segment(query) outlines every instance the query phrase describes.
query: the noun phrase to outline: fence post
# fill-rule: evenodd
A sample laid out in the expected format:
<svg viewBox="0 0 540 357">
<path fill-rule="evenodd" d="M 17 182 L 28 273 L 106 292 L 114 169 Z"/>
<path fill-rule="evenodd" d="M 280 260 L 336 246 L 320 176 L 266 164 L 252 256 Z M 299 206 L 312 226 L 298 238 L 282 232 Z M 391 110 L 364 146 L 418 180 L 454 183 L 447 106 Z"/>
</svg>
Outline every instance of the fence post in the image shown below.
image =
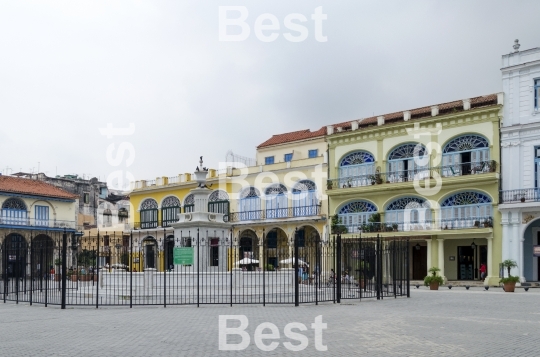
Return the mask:
<svg viewBox="0 0 540 357">
<path fill-rule="evenodd" d="M 406 253 L 405 251 L 406 257 L 406 269 L 407 289 L 407 298 L 410 298 L 410 268 L 409 263 L 410 265 L 409 254 L 409 238 L 407 238 L 406 245 Z"/>
<path fill-rule="evenodd" d="M 336 263 L 336 269 L 335 273 L 336 279 L 336 284 L 337 294 L 336 292 L 337 298 L 337 303 L 340 303 L 341 297 L 341 279 L 342 251 L 342 246 L 341 233 L 337 233 L 337 249 L 336 256 L 337 256 Z"/>
<path fill-rule="evenodd" d="M 164 270 L 163 275 L 164 279 L 163 283 L 164 287 L 164 307 L 165 309 L 167 305 L 166 302 L 166 292 L 167 294 L 166 287 L 166 273 L 169 266 L 168 257 L 168 241 L 166 235 L 166 228 L 163 228 L 164 238 L 163 240 L 164 244 L 163 248 L 164 254 Z"/>
<path fill-rule="evenodd" d="M 66 230 L 64 227 L 64 232 L 62 236 L 62 256 L 61 285 L 62 283 L 61 292 L 61 309 L 65 309 L 66 307 L 66 282 L 67 284 L 66 277 L 67 271 L 66 267 L 67 263 L 66 261 L 67 257 L 67 235 Z"/>
<path fill-rule="evenodd" d="M 99 250 L 100 246 L 100 237 L 99 230 L 97 236 L 97 241 L 96 264 L 93 275 L 97 275 L 97 279 L 96 292 L 96 309 L 98 308 L 99 300 L 99 260 L 100 254 Z M 93 280 L 92 284 L 94 284 L 94 276 L 92 276 L 92 280 Z"/>
<path fill-rule="evenodd" d="M 200 272 L 199 274 L 200 268 L 200 244 L 199 240 L 200 240 L 199 232 L 199 228 L 197 228 L 197 307 L 201 306 L 200 305 L 200 300 L 199 302 L 200 294 L 200 285 L 199 280 Z"/>
<path fill-rule="evenodd" d="M 233 302 L 233 274 L 235 255 L 233 249 L 234 226 L 232 226 L 230 230 L 230 243 L 229 252 L 228 256 L 230 260 L 230 265 L 229 263 L 230 269 L 230 305 L 232 308 Z"/>
<path fill-rule="evenodd" d="M 3 269 L 2 274 L 3 272 L 4 288 L 4 292 L 3 297 L 4 303 L 6 303 L 7 291 L 8 291 L 7 266 L 7 260 L 8 256 L 7 251 L 6 236 L 4 236 L 3 244 L 3 251 L 4 255 L 3 260 Z"/>
<path fill-rule="evenodd" d="M 381 241 L 379 235 L 380 234 L 377 234 L 376 247 L 376 279 L 375 278 L 376 286 L 376 290 L 377 300 L 380 300 L 381 296 L 381 290 L 382 286 L 381 281 L 381 272 L 382 268 L 381 255 Z"/>
<path fill-rule="evenodd" d="M 321 268 L 320 265 L 320 261 L 321 261 L 319 253 L 320 253 L 319 245 L 320 243 L 320 237 L 318 234 L 317 237 L 315 244 L 315 268 L 316 269 L 312 270 L 315 274 L 315 302 L 317 306 L 318 304 L 318 299 L 319 279 L 319 273 Z"/>
<path fill-rule="evenodd" d="M 33 270 L 33 237 L 30 237 L 30 260 L 29 258 L 30 264 L 30 293 L 29 291 L 30 297 L 30 306 L 32 306 L 33 298 L 34 279 Z"/>
<path fill-rule="evenodd" d="M 294 301 L 296 307 L 299 306 L 299 279 L 298 275 L 299 271 L 298 260 L 299 249 L 298 244 L 298 230 L 296 227 L 295 231 L 293 244 L 294 242 L 294 268 L 295 266 L 294 273 L 294 288 L 295 292 Z"/>
<path fill-rule="evenodd" d="M 133 233 L 131 230 L 130 235 L 130 252 L 129 256 L 130 262 L 129 260 L 130 266 L 129 264 L 130 270 L 130 308 L 132 308 L 133 294 L 133 284 L 132 286 L 133 278 Z"/>
<path fill-rule="evenodd" d="M 262 260 L 263 278 L 263 306 L 265 306 L 265 270 L 266 266 L 265 259 L 266 255 L 265 248 L 265 229 L 263 228 L 262 250 L 262 257 L 259 258 Z"/>
</svg>

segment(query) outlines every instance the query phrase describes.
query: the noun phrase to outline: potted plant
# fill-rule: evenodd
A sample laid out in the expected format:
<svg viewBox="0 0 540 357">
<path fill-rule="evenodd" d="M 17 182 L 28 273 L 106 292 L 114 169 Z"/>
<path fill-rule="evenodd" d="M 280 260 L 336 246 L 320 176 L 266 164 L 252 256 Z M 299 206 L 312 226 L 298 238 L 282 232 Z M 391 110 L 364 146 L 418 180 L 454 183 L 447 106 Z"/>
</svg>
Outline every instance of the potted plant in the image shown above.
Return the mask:
<svg viewBox="0 0 540 357">
<path fill-rule="evenodd" d="M 327 189 L 330 190 L 333 188 L 333 184 L 332 180 L 327 180 Z"/>
<path fill-rule="evenodd" d="M 394 232 L 398 231 L 398 225 L 399 224 L 396 223 L 392 224 L 393 231 L 396 231 Z"/>
<path fill-rule="evenodd" d="M 347 227 L 342 224 L 341 223 L 338 215 L 336 214 L 332 216 L 331 222 L 331 226 L 332 234 L 344 234 L 348 232 Z"/>
<path fill-rule="evenodd" d="M 493 218 L 490 217 L 486 218 L 483 222 L 484 227 L 486 228 L 493 227 L 492 219 Z"/>
<path fill-rule="evenodd" d="M 526 201 L 525 194 L 524 190 L 522 193 L 521 191 L 521 195 L 520 200 L 522 203 Z"/>
<path fill-rule="evenodd" d="M 516 283 L 520 281 L 518 276 L 513 276 L 510 274 L 511 268 L 513 268 L 517 267 L 517 263 L 514 260 L 508 259 L 502 262 L 502 266 L 507 269 L 508 273 L 508 277 L 504 277 L 500 279 L 500 283 L 502 283 L 504 287 L 504 291 L 507 292 L 514 292 Z"/>
<path fill-rule="evenodd" d="M 444 281 L 442 277 L 436 274 L 441 270 L 437 267 L 433 267 L 429 269 L 429 271 L 430 275 L 427 275 L 424 279 L 424 285 L 430 287 L 430 290 L 438 290 L 439 286 L 444 284 Z"/>
</svg>

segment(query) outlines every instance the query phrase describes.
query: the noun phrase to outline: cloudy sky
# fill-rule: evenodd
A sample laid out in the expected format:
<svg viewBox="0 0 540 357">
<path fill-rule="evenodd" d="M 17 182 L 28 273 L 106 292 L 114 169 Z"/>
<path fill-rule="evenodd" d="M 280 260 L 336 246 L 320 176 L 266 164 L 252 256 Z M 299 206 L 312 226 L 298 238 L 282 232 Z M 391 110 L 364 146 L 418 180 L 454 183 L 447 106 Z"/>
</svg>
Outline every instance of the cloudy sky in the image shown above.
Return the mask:
<svg viewBox="0 0 540 357">
<path fill-rule="evenodd" d="M 254 157 L 256 146 L 274 134 L 304 129 L 316 130 L 323 125 L 501 91 L 501 55 L 511 52 L 514 39 L 519 38 L 523 49 L 540 46 L 540 1 L 495 0 L 437 1 L 284 0 L 126 1 L 17 1 L 0 1 L 0 170 L 4 173 L 39 170 L 51 176 L 74 173 L 103 179 L 115 171 L 130 172 L 137 179 L 148 179 L 193 171 L 199 155 L 204 155 L 206 166 L 217 167 L 229 150 L 241 155 Z M 219 6 L 244 6 L 248 16 L 245 22 L 252 31 L 245 41 L 219 41 Z M 254 30 L 256 19 L 264 13 L 273 14 L 280 22 L 279 37 L 271 43 L 258 40 Z M 303 14 L 308 37 L 302 42 L 290 42 L 283 35 L 288 32 L 295 36 L 301 34 L 284 28 L 285 18 L 291 14 Z M 109 123 L 119 128 L 134 124 L 135 132 L 131 135 L 108 138 L 99 133 Z M 326 42 L 318 42 L 312 15 L 319 5 L 328 18 L 322 22 L 322 35 L 328 37 Z M 128 152 L 114 160 L 123 141 L 134 148 L 133 164 L 126 168 Z M 227 27 L 228 35 L 240 34 L 240 27 Z M 107 158 L 107 149 L 112 143 L 112 160 Z M 238 17 L 240 12 L 228 12 L 228 18 Z"/>
</svg>

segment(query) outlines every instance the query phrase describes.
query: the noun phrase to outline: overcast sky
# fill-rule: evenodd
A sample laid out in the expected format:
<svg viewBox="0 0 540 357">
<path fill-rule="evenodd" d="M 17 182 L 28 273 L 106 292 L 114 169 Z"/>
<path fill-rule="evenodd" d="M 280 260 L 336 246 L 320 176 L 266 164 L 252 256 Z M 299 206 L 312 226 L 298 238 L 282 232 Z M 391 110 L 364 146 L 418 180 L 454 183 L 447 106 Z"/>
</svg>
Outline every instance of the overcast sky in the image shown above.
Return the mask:
<svg viewBox="0 0 540 357">
<path fill-rule="evenodd" d="M 0 170 L 4 173 L 39 169 L 51 176 L 69 174 L 99 176 L 102 180 L 114 170 L 130 171 L 139 180 L 194 171 L 199 155 L 205 155 L 205 166 L 216 167 L 228 150 L 254 158 L 256 146 L 275 134 L 304 129 L 316 130 L 324 125 L 501 91 L 501 55 L 511 52 L 514 39 L 519 39 L 523 49 L 540 46 L 540 1 L 449 0 L 445 1 L 275 0 L 133 1 L 0 1 Z M 246 22 L 252 33 L 244 42 L 219 42 L 219 6 L 245 6 L 249 14 Z M 256 18 L 263 13 L 275 14 L 280 23 L 279 38 L 273 42 L 260 42 L 253 30 Z M 309 37 L 303 42 L 290 42 L 284 38 L 284 18 L 293 13 L 304 14 Z M 106 157 L 107 147 L 113 143 L 117 147 L 123 142 L 130 142 L 136 151 L 133 164 L 126 168 L 127 152 L 119 166 L 113 166 Z M 117 128 L 135 124 L 134 135 L 108 139 L 98 131 L 108 123 Z M 311 15 L 319 5 L 328 18 L 321 25 L 326 42 L 317 41 Z M 230 27 L 228 34 L 239 34 L 239 28 Z M 231 12 L 229 18 L 240 16 Z"/>
</svg>

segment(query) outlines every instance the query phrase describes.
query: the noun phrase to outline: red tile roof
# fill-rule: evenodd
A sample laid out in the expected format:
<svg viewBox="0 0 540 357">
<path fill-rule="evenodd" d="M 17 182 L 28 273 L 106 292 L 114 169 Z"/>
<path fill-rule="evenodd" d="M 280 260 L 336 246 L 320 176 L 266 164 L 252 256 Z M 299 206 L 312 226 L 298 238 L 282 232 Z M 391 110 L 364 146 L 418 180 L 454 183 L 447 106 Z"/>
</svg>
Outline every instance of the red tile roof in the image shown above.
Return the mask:
<svg viewBox="0 0 540 357">
<path fill-rule="evenodd" d="M 312 132 L 308 129 L 304 130 L 287 133 L 274 135 L 269 139 L 258 146 L 258 148 L 290 142 L 307 139 L 325 136 L 326 134 L 326 127 L 319 128 L 319 130 Z"/>
<path fill-rule="evenodd" d="M 7 192 L 39 196 L 60 198 L 67 199 L 76 199 L 78 196 L 56 187 L 52 185 L 38 180 L 8 176 L 0 175 L 0 192 Z"/>
<path fill-rule="evenodd" d="M 312 133 L 309 129 L 282 134 L 274 135 L 269 139 L 258 146 L 257 148 L 297 141 L 326 135 L 326 126 Z M 471 109 L 486 106 L 497 104 L 497 94 L 482 96 L 471 98 Z M 452 112 L 463 111 L 463 103 L 461 99 L 456 101 L 436 104 L 439 108 L 439 115 L 446 114 Z M 431 109 L 432 105 L 409 110 L 411 113 L 411 120 L 427 117 L 431 117 Z M 388 124 L 403 121 L 403 111 L 381 115 L 385 117 L 385 124 Z M 359 128 L 365 127 L 373 125 L 377 125 L 377 116 L 362 119 L 358 119 L 359 123 Z M 333 124 L 334 128 L 341 127 L 343 131 L 351 130 L 351 121 Z"/>
</svg>

